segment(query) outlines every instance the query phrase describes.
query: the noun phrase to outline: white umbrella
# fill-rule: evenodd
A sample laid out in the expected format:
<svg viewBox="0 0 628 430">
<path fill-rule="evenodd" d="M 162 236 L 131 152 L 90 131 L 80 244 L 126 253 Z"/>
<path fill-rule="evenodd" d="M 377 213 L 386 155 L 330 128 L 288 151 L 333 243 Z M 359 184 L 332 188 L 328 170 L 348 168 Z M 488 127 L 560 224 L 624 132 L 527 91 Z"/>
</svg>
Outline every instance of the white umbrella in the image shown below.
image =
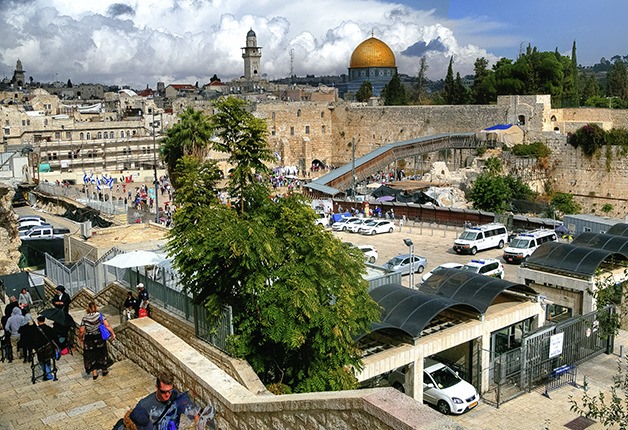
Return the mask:
<svg viewBox="0 0 628 430">
<path fill-rule="evenodd" d="M 167 259 L 163 256 L 151 251 L 136 250 L 124 254 L 120 254 L 102 264 L 122 269 L 149 266 L 158 264 Z"/>
</svg>

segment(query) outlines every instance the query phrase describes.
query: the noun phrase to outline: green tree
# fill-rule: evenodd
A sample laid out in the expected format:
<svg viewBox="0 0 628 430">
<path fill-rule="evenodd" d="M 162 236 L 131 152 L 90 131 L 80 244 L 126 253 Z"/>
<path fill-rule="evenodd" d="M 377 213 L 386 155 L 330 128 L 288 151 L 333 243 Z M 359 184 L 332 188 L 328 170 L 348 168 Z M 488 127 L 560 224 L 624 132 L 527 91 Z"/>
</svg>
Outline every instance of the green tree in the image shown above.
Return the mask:
<svg viewBox="0 0 628 430">
<path fill-rule="evenodd" d="M 510 175 L 503 178 L 510 191 L 512 199 L 527 200 L 533 200 L 537 194 L 524 182 L 520 178 Z"/>
<path fill-rule="evenodd" d="M 456 73 L 456 78 L 454 82 L 454 104 L 460 105 L 463 104 L 468 104 L 470 100 L 470 95 L 469 91 L 463 82 L 459 72 Z"/>
<path fill-rule="evenodd" d="M 161 147 L 161 153 L 164 159 L 170 178 L 176 190 L 179 186 L 176 166 L 180 158 L 186 155 L 193 156 L 200 159 L 204 158 L 211 146 L 211 139 L 213 135 L 213 131 L 208 117 L 201 111 L 188 107 L 179 116 L 179 121 L 169 129 Z"/>
<path fill-rule="evenodd" d="M 419 69 L 416 82 L 413 89 L 414 91 L 413 95 L 412 100 L 418 104 L 424 104 L 426 98 L 427 76 L 426 77 L 428 67 L 425 56 L 422 56 L 420 62 Z"/>
<path fill-rule="evenodd" d="M 487 170 L 478 176 L 472 186 L 469 192 L 469 200 L 473 202 L 473 207 L 476 209 L 498 213 L 502 213 L 510 208 L 510 202 L 512 198 L 511 191 L 508 185 L 503 177 L 491 174 Z"/>
<path fill-rule="evenodd" d="M 246 204 L 233 207 L 219 203 L 211 184 L 216 177 L 212 165 L 185 157 L 176 165 L 181 179 L 174 198 L 178 208 L 174 215 L 175 226 L 170 233 L 167 247 L 181 276 L 182 284 L 199 302 L 203 302 L 211 315 L 217 316 L 224 305 L 232 306 L 234 334 L 229 340 L 229 349 L 234 356 L 247 360 L 265 384 L 280 384 L 284 391 L 303 392 L 355 388 L 356 380 L 349 368 L 361 366 L 361 354 L 354 340 L 357 335 L 369 331 L 372 323 L 379 319 L 379 309 L 367 292 L 368 283 L 363 279 L 364 265 L 361 253 L 348 248 L 329 232 L 314 227 L 315 214 L 300 195 L 296 194 L 275 200 L 268 198 L 271 192 L 268 181 L 260 180 L 266 170 L 263 166 L 268 147 L 258 121 L 247 111 L 244 102 L 227 99 L 215 104 L 216 112 L 211 122 L 222 143 L 215 145 L 215 150 L 235 152 L 230 161 L 237 173 L 229 177 L 230 189 L 245 196 Z M 199 187 L 207 188 L 207 193 L 199 194 Z"/>
<path fill-rule="evenodd" d="M 488 104 L 496 101 L 495 75 L 488 67 L 488 60 L 482 57 L 477 59 L 474 64 L 474 81 L 471 90 L 473 102 L 476 104 Z"/>
<path fill-rule="evenodd" d="M 600 97 L 600 88 L 597 80 L 594 75 L 587 75 L 582 72 L 579 80 L 582 86 L 581 91 L 581 104 L 589 105 L 588 100 L 594 97 Z"/>
<path fill-rule="evenodd" d="M 450 105 L 455 103 L 455 82 L 453 70 L 453 56 L 452 56 L 449 63 L 446 76 L 445 78 L 443 92 L 443 96 L 445 103 Z"/>
<path fill-rule="evenodd" d="M 384 86 L 381 92 L 381 96 L 384 101 L 384 105 L 388 106 L 397 105 L 407 105 L 407 100 L 405 88 L 401 82 L 398 74 L 396 72 L 391 80 Z"/>
<path fill-rule="evenodd" d="M 579 204 L 575 201 L 572 194 L 568 193 L 556 193 L 551 200 L 551 206 L 564 214 L 575 214 L 580 212 L 581 208 Z"/>
<path fill-rule="evenodd" d="M 247 204 L 253 204 L 261 198 L 266 198 L 269 194 L 264 182 L 259 179 L 266 179 L 270 171 L 266 163 L 274 160 L 272 153 L 267 145 L 262 145 L 267 135 L 267 130 L 265 121 L 256 117 L 250 112 L 245 109 L 247 103 L 243 100 L 231 97 L 216 100 L 213 105 L 216 112 L 211 118 L 211 125 L 219 141 L 213 145 L 216 150 L 229 154 L 228 163 L 234 167 L 231 171 L 229 185 L 229 193 L 236 201 L 236 205 L 243 213 Z"/>
<path fill-rule="evenodd" d="M 621 59 L 616 59 L 613 64 L 607 75 L 607 96 L 613 97 L 618 97 L 624 100 L 628 100 L 628 72 L 625 64 Z"/>
<path fill-rule="evenodd" d="M 373 94 L 373 89 L 372 85 L 370 81 L 364 81 L 360 86 L 356 94 L 356 100 L 359 102 L 365 102 L 369 100 L 372 96 Z"/>
</svg>

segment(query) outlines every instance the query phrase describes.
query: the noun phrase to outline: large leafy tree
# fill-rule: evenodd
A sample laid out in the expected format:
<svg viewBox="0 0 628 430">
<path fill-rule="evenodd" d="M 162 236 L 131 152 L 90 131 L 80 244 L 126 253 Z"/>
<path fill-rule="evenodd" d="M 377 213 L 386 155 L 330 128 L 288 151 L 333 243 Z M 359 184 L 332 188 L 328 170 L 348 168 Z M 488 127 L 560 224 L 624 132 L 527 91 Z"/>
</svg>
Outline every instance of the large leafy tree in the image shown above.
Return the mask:
<svg viewBox="0 0 628 430">
<path fill-rule="evenodd" d="M 178 209 L 174 214 L 175 223 L 168 246 L 185 287 L 216 316 L 224 305 L 232 306 L 234 335 L 230 340 L 230 350 L 233 355 L 247 360 L 267 385 L 278 384 L 297 392 L 348 389 L 356 387 L 356 380 L 349 368 L 361 366 L 361 354 L 354 341 L 356 335 L 367 332 L 373 321 L 379 320 L 379 310 L 367 292 L 367 282 L 361 277 L 364 267 L 361 253 L 349 249 L 330 233 L 314 226 L 315 214 L 299 194 L 271 200 L 264 162 L 268 149 L 260 123 L 246 109 L 245 102 L 233 99 L 217 101 L 212 124 L 221 141 L 214 149 L 235 153 L 229 156 L 235 172 L 229 179 L 232 198 L 245 204 L 227 205 L 220 203 L 213 193 L 199 193 L 199 187 L 210 188 L 216 177 L 211 164 L 184 159 L 177 165 L 182 181 L 175 194 Z"/>
<path fill-rule="evenodd" d="M 472 95 L 472 99 L 475 104 L 488 104 L 496 101 L 496 93 L 494 72 L 488 68 L 488 60 L 482 57 L 477 59 L 474 64 L 474 81 L 471 89 Z"/>
<path fill-rule="evenodd" d="M 616 59 L 613 64 L 607 75 L 607 95 L 613 97 L 618 97 L 624 100 L 628 100 L 628 71 L 626 65 L 622 59 Z"/>
<path fill-rule="evenodd" d="M 453 56 L 452 56 L 449 63 L 444 83 L 443 96 L 445 104 L 455 104 L 455 82 L 453 68 Z"/>
<path fill-rule="evenodd" d="M 175 189 L 179 187 L 176 166 L 181 157 L 188 155 L 201 159 L 203 159 L 211 147 L 211 142 L 213 131 L 208 117 L 201 111 L 188 107 L 179 116 L 179 121 L 169 129 L 161 147 L 161 152 L 166 164 L 167 168 Z"/>
</svg>

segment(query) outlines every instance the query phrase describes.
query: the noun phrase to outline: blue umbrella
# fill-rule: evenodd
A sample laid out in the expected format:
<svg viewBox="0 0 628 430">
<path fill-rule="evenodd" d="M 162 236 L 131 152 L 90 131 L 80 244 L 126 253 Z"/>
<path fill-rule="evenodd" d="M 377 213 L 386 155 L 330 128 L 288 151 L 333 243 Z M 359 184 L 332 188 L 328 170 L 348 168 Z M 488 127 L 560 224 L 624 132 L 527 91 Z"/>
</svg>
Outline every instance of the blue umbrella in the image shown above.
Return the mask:
<svg viewBox="0 0 628 430">
<path fill-rule="evenodd" d="M 376 199 L 376 200 L 380 202 L 387 202 L 395 200 L 395 197 L 393 196 L 382 196 Z"/>
</svg>

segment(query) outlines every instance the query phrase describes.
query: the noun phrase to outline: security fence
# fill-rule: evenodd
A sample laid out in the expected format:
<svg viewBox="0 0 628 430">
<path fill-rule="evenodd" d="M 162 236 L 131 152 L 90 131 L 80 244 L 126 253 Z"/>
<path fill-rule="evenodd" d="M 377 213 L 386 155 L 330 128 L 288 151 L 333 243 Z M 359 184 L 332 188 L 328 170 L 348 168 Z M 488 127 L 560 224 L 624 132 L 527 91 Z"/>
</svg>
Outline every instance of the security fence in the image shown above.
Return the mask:
<svg viewBox="0 0 628 430">
<path fill-rule="evenodd" d="M 502 404 L 536 388 L 552 383 L 560 369 L 569 369 L 570 374 L 575 374 L 577 365 L 612 349 L 613 338 L 603 338 L 600 334 L 596 311 L 585 315 L 576 316 L 555 325 L 546 326 L 523 337 L 521 346 L 496 356 L 491 350 L 491 360 L 488 367 L 479 372 L 488 372 L 489 386 L 481 391 L 484 402 L 498 407 Z M 478 380 L 482 381 L 482 375 L 477 375 Z M 482 365 L 475 368 L 482 369 Z"/>
</svg>

